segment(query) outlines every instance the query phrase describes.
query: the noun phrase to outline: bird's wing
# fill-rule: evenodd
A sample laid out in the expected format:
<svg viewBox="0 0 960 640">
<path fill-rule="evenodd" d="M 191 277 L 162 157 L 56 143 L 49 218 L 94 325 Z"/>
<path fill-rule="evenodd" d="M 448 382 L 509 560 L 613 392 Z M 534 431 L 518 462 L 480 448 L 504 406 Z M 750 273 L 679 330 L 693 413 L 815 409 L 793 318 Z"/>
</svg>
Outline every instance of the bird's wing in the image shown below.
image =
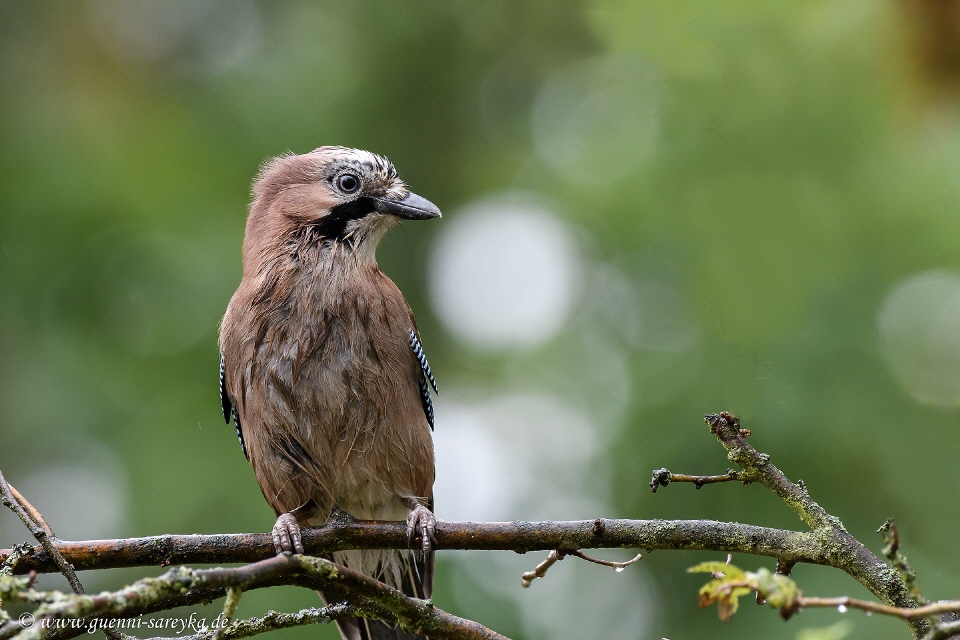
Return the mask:
<svg viewBox="0 0 960 640">
<path fill-rule="evenodd" d="M 431 370 L 417 333 L 412 327 L 409 331 L 409 343 L 411 348 L 421 367 L 421 374 L 419 382 L 419 391 L 424 412 L 432 431 L 434 427 L 434 411 L 429 389 L 432 386 L 434 393 L 438 393 L 436 382 Z"/>
<path fill-rule="evenodd" d="M 221 351 L 220 362 L 220 371 L 219 375 L 221 406 L 226 424 L 230 425 L 231 415 L 234 421 L 239 442 L 245 457 L 249 460 L 249 456 L 245 444 L 243 436 L 239 417 L 236 410 L 231 401 L 227 392 L 225 370 L 224 356 Z"/>
</svg>

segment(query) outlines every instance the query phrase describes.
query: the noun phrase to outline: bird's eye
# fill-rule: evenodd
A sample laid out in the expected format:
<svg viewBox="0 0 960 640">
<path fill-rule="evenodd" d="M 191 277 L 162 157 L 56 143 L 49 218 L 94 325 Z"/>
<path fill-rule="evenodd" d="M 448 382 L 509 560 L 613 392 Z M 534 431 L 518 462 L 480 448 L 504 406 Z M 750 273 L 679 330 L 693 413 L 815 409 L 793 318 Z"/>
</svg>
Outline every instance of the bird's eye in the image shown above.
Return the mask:
<svg viewBox="0 0 960 640">
<path fill-rule="evenodd" d="M 337 184 L 340 190 L 345 193 L 353 193 L 360 187 L 360 181 L 358 177 L 352 174 L 347 173 L 337 177 Z"/>
</svg>

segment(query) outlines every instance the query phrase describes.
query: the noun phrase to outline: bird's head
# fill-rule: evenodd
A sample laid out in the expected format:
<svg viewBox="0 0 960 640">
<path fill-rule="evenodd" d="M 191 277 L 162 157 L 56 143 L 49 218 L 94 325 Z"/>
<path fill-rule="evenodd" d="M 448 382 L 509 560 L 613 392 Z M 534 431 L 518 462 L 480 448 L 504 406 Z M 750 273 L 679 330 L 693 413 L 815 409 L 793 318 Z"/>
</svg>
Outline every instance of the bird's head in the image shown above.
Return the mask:
<svg viewBox="0 0 960 640">
<path fill-rule="evenodd" d="M 312 242 L 349 245 L 358 257 L 372 259 L 377 244 L 385 232 L 403 219 L 423 220 L 442 216 L 440 210 L 431 202 L 411 192 L 388 159 L 367 151 L 328 145 L 303 155 L 283 155 L 265 163 L 253 186 L 253 199 L 247 229 L 247 241 L 260 245 L 267 239 L 277 239 L 295 234 Z"/>
</svg>

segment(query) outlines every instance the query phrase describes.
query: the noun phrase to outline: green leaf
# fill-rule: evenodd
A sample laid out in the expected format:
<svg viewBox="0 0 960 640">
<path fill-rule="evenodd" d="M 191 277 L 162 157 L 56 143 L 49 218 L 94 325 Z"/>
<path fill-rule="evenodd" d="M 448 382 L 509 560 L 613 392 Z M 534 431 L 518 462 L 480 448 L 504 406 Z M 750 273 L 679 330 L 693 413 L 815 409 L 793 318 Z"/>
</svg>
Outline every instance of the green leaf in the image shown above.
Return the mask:
<svg viewBox="0 0 960 640">
<path fill-rule="evenodd" d="M 719 561 L 707 561 L 691 567 L 686 571 L 689 573 L 714 573 L 723 574 L 725 578 L 732 579 L 739 579 L 744 577 L 744 572 L 734 565 Z"/>
<path fill-rule="evenodd" d="M 704 608 L 714 603 L 718 603 L 718 613 L 721 620 L 728 621 L 737 610 L 739 597 L 755 591 L 771 606 L 778 609 L 784 618 L 789 618 L 795 611 L 794 602 L 802 593 L 793 580 L 788 577 L 774 573 L 764 567 L 755 572 L 745 572 L 736 566 L 717 561 L 701 563 L 691 568 L 687 572 L 711 573 L 715 578 L 699 589 L 699 605 Z"/>
<path fill-rule="evenodd" d="M 740 596 L 748 594 L 755 590 L 754 583 L 750 576 L 734 565 L 715 561 L 702 563 L 690 568 L 688 572 L 710 573 L 717 577 L 705 584 L 699 591 L 699 606 L 704 607 L 709 606 L 715 602 L 718 604 L 718 615 L 722 621 L 729 621 L 738 608 L 738 600 Z"/>
<path fill-rule="evenodd" d="M 793 606 L 796 599 L 802 593 L 793 580 L 786 576 L 774 573 L 765 568 L 760 568 L 756 573 L 749 575 L 754 576 L 757 593 L 773 607 L 779 609 L 784 617 L 788 617 L 795 612 Z"/>
</svg>

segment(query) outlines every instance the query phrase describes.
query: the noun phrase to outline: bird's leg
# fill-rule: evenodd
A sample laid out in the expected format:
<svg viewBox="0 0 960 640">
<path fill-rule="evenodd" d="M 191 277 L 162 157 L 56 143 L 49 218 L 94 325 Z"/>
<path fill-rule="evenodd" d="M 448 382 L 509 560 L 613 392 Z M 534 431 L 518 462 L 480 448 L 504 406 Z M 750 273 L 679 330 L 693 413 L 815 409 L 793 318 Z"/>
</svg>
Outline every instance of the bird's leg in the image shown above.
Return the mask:
<svg viewBox="0 0 960 640">
<path fill-rule="evenodd" d="M 404 505 L 412 510 L 406 519 L 407 529 L 408 544 L 413 540 L 415 533 L 421 537 L 423 552 L 426 554 L 430 552 L 433 544 L 436 543 L 435 530 L 436 532 L 436 519 L 433 513 L 414 498 L 406 497 L 401 498 Z"/>
<path fill-rule="evenodd" d="M 274 545 L 278 555 L 281 554 L 304 553 L 301 538 L 300 528 L 296 518 L 292 513 L 284 513 L 278 517 L 272 531 Z"/>
</svg>

